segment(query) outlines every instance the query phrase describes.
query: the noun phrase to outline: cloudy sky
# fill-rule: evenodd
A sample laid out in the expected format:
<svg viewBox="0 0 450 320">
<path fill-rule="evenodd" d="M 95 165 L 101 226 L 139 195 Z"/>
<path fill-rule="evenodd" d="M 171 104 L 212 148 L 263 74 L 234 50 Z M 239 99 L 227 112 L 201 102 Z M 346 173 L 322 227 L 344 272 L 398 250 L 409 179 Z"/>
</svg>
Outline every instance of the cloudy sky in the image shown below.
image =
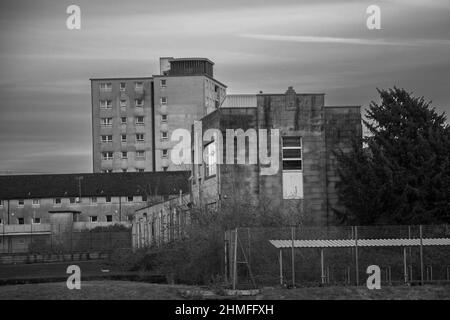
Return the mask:
<svg viewBox="0 0 450 320">
<path fill-rule="evenodd" d="M 450 0 L 323 1 L 307 0 L 266 1 L 260 0 L 157 0 L 98 1 L 58 0 L 2 0 L 0 6 L 0 173 L 49 173 L 88 172 L 92 170 L 91 152 L 90 77 L 147 76 L 158 73 L 158 56 L 203 56 L 215 61 L 215 78 L 228 85 L 228 93 L 284 92 L 291 85 L 299 92 L 325 92 L 327 105 L 366 105 L 377 99 L 376 87 L 399 86 L 430 99 L 440 111 L 450 111 Z M 66 25 L 66 7 L 74 3 L 81 7 L 81 30 L 67 30 Z M 368 30 L 366 26 L 366 7 L 374 4 L 381 8 L 381 30 Z"/>
</svg>

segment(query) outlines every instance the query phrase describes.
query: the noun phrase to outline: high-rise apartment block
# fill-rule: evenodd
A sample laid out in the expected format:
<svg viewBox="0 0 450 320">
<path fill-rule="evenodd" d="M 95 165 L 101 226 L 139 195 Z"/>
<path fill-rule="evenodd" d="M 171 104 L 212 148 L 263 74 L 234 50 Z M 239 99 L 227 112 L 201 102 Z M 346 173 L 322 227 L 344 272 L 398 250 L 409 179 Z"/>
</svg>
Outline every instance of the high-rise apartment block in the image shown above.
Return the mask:
<svg viewBox="0 0 450 320">
<path fill-rule="evenodd" d="M 226 86 L 213 78 L 213 62 L 204 58 L 177 58 L 166 57 L 160 59 L 160 74 L 145 78 L 99 78 L 91 79 L 92 102 L 93 138 L 93 166 L 94 172 L 149 171 L 165 171 L 188 170 L 190 166 L 173 164 L 170 160 L 170 151 L 174 143 L 170 141 L 171 133 L 178 128 L 190 130 L 193 122 L 212 112 L 221 106 L 226 96 Z"/>
</svg>

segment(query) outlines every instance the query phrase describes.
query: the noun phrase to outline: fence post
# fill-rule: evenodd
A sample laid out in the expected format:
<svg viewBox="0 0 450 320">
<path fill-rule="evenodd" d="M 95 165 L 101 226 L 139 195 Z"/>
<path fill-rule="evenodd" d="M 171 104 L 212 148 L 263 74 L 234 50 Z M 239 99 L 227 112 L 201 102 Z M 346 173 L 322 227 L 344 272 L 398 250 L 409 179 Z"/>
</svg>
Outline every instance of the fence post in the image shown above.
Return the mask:
<svg viewBox="0 0 450 320">
<path fill-rule="evenodd" d="M 233 290 L 237 289 L 236 288 L 237 280 L 237 248 L 238 232 L 238 228 L 235 229 L 234 242 L 234 246 L 233 251 L 234 249 L 233 257 L 234 255 L 233 262 Z"/>
<path fill-rule="evenodd" d="M 325 284 L 325 278 L 324 261 L 324 249 L 322 248 L 320 249 L 321 257 L 321 283 L 324 284 Z"/>
<path fill-rule="evenodd" d="M 282 253 L 282 248 L 280 248 L 279 251 L 279 269 L 280 267 L 279 274 L 280 282 L 280 286 L 283 286 L 283 270 Z"/>
<path fill-rule="evenodd" d="M 359 269 L 358 252 L 358 233 L 357 226 L 354 226 L 355 245 L 355 270 L 356 282 L 356 286 L 359 286 Z"/>
<path fill-rule="evenodd" d="M 424 273 L 423 256 L 423 234 L 422 225 L 419 226 L 420 244 L 420 262 L 421 280 L 421 285 L 424 285 Z"/>
<path fill-rule="evenodd" d="M 408 277 L 407 262 L 407 258 L 406 247 L 404 247 L 403 250 L 403 257 L 404 273 L 404 281 L 406 285 L 408 282 Z"/>
<path fill-rule="evenodd" d="M 295 252 L 294 248 L 295 232 L 295 227 L 292 227 L 291 230 L 292 241 L 290 242 L 292 243 L 291 254 L 292 279 L 292 286 L 295 287 Z"/>
</svg>

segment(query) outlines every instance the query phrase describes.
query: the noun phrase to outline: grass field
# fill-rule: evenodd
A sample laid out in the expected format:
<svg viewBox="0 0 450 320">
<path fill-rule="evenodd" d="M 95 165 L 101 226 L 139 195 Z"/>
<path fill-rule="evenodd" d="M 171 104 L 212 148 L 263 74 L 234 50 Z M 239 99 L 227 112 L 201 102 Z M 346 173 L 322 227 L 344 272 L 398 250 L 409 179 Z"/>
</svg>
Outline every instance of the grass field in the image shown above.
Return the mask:
<svg viewBox="0 0 450 320">
<path fill-rule="evenodd" d="M 183 299 L 179 291 L 195 288 L 181 285 L 167 285 L 125 281 L 111 281 L 83 281 L 81 290 L 68 290 L 65 283 L 49 283 L 14 285 L 0 286 L 0 300 L 31 299 L 62 299 L 66 300 L 75 299 L 99 299 L 103 300 L 118 299 L 142 299 L 146 300 L 173 299 Z M 405 299 L 410 300 L 429 299 L 450 299 L 450 286 L 439 286 L 407 287 L 400 286 L 396 287 L 386 287 L 379 290 L 369 290 L 363 287 L 322 287 L 289 289 L 267 288 L 263 289 L 259 295 L 244 299 L 260 299 L 277 300 L 281 299 L 306 300 L 329 299 L 354 299 L 358 300 L 365 299 Z"/>
</svg>

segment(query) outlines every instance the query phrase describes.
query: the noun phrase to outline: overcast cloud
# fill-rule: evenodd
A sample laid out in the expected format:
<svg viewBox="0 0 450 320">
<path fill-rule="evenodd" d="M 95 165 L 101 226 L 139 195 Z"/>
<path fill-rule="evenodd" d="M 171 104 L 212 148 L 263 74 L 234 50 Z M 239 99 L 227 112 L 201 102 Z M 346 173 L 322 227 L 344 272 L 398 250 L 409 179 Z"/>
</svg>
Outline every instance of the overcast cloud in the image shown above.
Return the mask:
<svg viewBox="0 0 450 320">
<path fill-rule="evenodd" d="M 28 173 L 33 172 L 47 173 L 88 172 L 92 171 L 91 148 L 90 77 L 147 76 L 158 73 L 158 57 L 163 56 L 185 57 L 190 56 L 207 57 L 215 62 L 215 78 L 228 85 L 228 93 L 284 92 L 288 86 L 293 86 L 297 92 L 325 92 L 327 105 L 367 105 L 377 97 L 376 89 L 397 85 L 432 100 L 438 110 L 450 112 L 450 2 L 446 0 L 427 1 L 409 0 L 371 1 L 293 1 L 230 0 L 158 1 L 139 0 L 119 1 L 45 1 L 2 0 L 0 6 L 0 95 L 0 172 Z M 77 31 L 66 30 L 66 7 L 71 4 L 80 5 L 82 13 L 82 29 Z M 366 27 L 366 8 L 373 4 L 380 5 L 382 30 L 369 31 Z"/>
</svg>

